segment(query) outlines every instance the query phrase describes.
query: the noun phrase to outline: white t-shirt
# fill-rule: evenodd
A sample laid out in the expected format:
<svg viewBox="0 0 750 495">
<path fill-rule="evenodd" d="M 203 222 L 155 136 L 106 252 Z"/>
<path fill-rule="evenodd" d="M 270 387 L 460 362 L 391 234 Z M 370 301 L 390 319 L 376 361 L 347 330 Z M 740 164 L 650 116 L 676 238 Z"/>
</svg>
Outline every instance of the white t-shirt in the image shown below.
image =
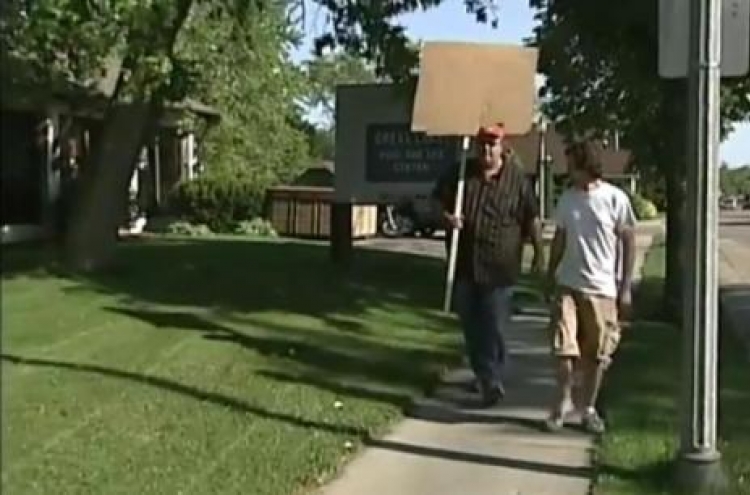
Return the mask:
<svg viewBox="0 0 750 495">
<path fill-rule="evenodd" d="M 558 202 L 554 220 L 558 228 L 564 229 L 566 234 L 566 243 L 563 257 L 557 271 L 557 280 L 559 284 L 582 292 L 616 298 L 621 259 L 619 231 L 625 227 L 633 227 L 636 221 L 629 198 L 620 188 L 601 180 L 598 185 L 588 191 L 572 188 L 565 191 Z"/>
</svg>

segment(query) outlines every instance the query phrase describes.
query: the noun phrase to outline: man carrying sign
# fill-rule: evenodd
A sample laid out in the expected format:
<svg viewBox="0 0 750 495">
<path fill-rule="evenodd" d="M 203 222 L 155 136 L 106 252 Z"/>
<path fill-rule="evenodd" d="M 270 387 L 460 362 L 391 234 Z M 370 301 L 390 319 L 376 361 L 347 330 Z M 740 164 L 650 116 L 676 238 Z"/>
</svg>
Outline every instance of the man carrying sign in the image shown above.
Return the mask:
<svg viewBox="0 0 750 495">
<path fill-rule="evenodd" d="M 503 335 L 504 327 L 509 324 L 512 310 L 512 289 L 520 273 L 523 241 L 530 238 L 534 247 L 533 269 L 538 275 L 543 272 L 543 254 L 537 200 L 521 165 L 512 152 L 503 146 L 504 125 L 499 124 L 480 128 L 476 136 L 478 159 L 467 161 L 462 215 L 459 219 L 453 215 L 459 174 L 456 168 L 451 170 L 437 182 L 433 195 L 440 203 L 450 233 L 455 228 L 460 230 L 456 265 L 455 306 L 462 325 L 468 357 L 481 391 L 484 405 L 490 407 L 503 398 L 502 367 L 507 357 Z"/>
</svg>

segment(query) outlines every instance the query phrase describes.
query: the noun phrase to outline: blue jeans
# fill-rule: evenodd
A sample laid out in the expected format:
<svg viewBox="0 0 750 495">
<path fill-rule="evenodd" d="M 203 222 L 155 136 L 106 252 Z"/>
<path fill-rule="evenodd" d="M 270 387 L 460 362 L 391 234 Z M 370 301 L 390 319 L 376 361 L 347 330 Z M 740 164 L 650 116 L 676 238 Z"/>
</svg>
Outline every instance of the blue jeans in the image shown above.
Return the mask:
<svg viewBox="0 0 750 495">
<path fill-rule="evenodd" d="M 457 280 L 455 288 L 455 307 L 460 320 L 464 335 L 466 350 L 472 370 L 483 387 L 490 387 L 501 382 L 503 369 L 506 359 L 506 347 L 503 333 L 511 318 L 512 308 L 512 287 L 487 287 L 463 280 Z"/>
</svg>

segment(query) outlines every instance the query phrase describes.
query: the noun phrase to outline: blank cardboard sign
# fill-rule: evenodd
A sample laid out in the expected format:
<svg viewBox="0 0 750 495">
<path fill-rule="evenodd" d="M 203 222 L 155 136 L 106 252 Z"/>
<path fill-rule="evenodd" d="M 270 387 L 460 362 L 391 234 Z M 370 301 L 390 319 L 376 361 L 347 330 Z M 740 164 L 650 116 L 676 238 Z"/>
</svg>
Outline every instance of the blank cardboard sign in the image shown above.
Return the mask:
<svg viewBox="0 0 750 495">
<path fill-rule="evenodd" d="M 479 126 L 502 122 L 509 134 L 520 135 L 529 132 L 533 121 L 535 97 L 535 78 L 538 54 L 536 49 L 512 45 L 454 42 L 427 42 L 423 47 L 418 81 L 412 116 L 412 130 L 432 135 L 469 136 L 475 134 Z"/>
</svg>

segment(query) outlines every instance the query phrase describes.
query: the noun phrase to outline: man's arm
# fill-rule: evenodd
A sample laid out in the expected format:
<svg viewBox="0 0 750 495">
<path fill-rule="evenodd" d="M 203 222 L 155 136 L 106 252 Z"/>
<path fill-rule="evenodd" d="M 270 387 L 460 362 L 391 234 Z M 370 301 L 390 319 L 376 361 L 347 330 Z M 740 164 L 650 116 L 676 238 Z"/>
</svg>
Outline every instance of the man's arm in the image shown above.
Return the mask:
<svg viewBox="0 0 750 495">
<path fill-rule="evenodd" d="M 562 228 L 558 226 L 556 229 L 550 248 L 550 254 L 547 272 L 547 276 L 550 283 L 555 281 L 557 269 L 562 260 L 564 253 L 566 241 L 566 231 Z"/>
<path fill-rule="evenodd" d="M 629 318 L 632 310 L 632 285 L 634 273 L 634 265 L 636 253 L 635 231 L 636 219 L 628 197 L 623 192 L 618 205 L 616 231 L 622 252 L 622 278 L 618 292 L 618 307 L 620 318 L 625 319 Z"/>
<path fill-rule="evenodd" d="M 539 215 L 539 209 L 536 196 L 528 180 L 525 180 L 522 192 L 522 202 L 523 208 L 522 221 L 523 223 L 522 228 L 524 240 L 530 242 L 533 248 L 534 256 L 533 268 L 539 275 L 543 275 L 544 251 L 542 229 L 542 224 Z"/>
<path fill-rule="evenodd" d="M 542 230 L 542 223 L 538 216 L 531 221 L 529 240 L 533 247 L 534 252 L 535 256 L 542 260 L 544 256 L 544 251 Z"/>
<path fill-rule="evenodd" d="M 432 202 L 434 210 L 440 213 L 440 217 L 448 226 L 452 227 L 456 226 L 456 222 L 453 217 L 454 213 L 455 203 L 456 186 L 458 173 L 458 166 L 450 168 L 442 175 L 438 179 L 432 192 Z"/>
<path fill-rule="evenodd" d="M 623 270 L 621 284 L 621 292 L 630 291 L 632 287 L 636 248 L 634 227 L 630 226 L 625 226 L 620 229 L 619 236 L 622 249 L 622 258 Z"/>
<path fill-rule="evenodd" d="M 622 251 L 622 277 L 620 291 L 621 293 L 630 292 L 632 285 L 634 274 L 634 268 L 636 252 L 635 231 L 635 227 L 637 222 L 629 199 L 623 192 L 617 217 L 617 232 Z"/>
<path fill-rule="evenodd" d="M 556 274 L 559 266 L 564 256 L 567 240 L 567 233 L 565 220 L 566 216 L 565 212 L 567 208 L 567 193 L 563 193 L 559 200 L 554 213 L 554 220 L 556 227 L 553 239 L 551 244 L 547 274 L 548 282 L 550 287 L 556 286 Z"/>
</svg>

